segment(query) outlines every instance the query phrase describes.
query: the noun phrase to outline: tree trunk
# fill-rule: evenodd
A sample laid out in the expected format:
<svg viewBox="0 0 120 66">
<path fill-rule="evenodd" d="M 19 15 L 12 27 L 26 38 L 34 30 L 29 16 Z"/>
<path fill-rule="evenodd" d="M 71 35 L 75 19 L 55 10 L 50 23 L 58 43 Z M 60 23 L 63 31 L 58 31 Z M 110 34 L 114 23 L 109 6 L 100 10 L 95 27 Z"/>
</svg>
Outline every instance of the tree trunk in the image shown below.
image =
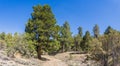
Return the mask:
<svg viewBox="0 0 120 66">
<path fill-rule="evenodd" d="M 62 52 L 64 52 L 64 48 L 65 48 L 64 42 L 62 42 Z"/>
<path fill-rule="evenodd" d="M 64 52 L 64 48 L 65 46 L 63 44 L 62 52 Z"/>
<path fill-rule="evenodd" d="M 115 60 L 114 53 L 112 54 L 113 62 L 113 66 L 115 66 Z"/>
<path fill-rule="evenodd" d="M 108 55 L 105 54 L 104 57 L 104 66 L 108 66 Z"/>
<path fill-rule="evenodd" d="M 42 55 L 41 48 L 40 46 L 37 46 L 37 53 L 38 59 L 42 59 L 41 56 Z"/>
<path fill-rule="evenodd" d="M 76 46 L 75 51 L 77 51 L 77 41 L 75 45 Z"/>
</svg>

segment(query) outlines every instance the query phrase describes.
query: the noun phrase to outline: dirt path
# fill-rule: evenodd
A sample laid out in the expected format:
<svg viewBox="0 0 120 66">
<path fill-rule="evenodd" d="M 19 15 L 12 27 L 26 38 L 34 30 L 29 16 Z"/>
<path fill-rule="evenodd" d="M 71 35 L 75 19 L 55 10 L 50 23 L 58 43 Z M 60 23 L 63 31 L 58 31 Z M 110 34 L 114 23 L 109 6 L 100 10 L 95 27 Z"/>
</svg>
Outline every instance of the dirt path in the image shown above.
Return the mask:
<svg viewBox="0 0 120 66">
<path fill-rule="evenodd" d="M 69 66 L 67 64 L 58 59 L 55 59 L 54 57 L 46 55 L 43 55 L 45 56 L 41 56 L 43 57 L 47 59 L 48 59 L 48 60 L 44 62 L 42 66 Z"/>
</svg>

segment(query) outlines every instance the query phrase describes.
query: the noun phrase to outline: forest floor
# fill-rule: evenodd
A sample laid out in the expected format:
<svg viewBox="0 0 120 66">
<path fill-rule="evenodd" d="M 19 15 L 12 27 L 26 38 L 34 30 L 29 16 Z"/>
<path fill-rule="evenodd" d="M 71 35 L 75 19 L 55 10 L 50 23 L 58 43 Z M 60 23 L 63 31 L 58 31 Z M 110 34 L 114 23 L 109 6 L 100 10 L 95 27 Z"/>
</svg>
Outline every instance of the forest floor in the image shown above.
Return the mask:
<svg viewBox="0 0 120 66">
<path fill-rule="evenodd" d="M 92 66 L 97 66 L 95 65 L 90 65 L 95 63 L 93 62 L 95 61 L 89 61 L 85 62 L 86 56 L 86 54 L 72 54 L 71 56 L 70 52 L 60 53 L 57 54 L 53 56 L 51 55 L 42 55 L 42 58 L 44 59 L 40 60 L 33 58 L 28 59 L 20 58 L 11 58 L 7 57 L 6 53 L 4 52 L 6 51 L 1 51 L 0 49 L 0 66 L 89 66 L 87 65 Z"/>
</svg>

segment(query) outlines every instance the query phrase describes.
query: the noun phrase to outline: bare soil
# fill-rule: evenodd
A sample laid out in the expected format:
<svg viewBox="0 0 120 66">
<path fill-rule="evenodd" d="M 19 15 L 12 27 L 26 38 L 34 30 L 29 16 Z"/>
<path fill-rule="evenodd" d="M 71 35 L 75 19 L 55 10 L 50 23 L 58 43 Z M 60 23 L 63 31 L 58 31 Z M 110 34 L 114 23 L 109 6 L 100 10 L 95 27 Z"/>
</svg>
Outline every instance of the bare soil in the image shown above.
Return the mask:
<svg viewBox="0 0 120 66">
<path fill-rule="evenodd" d="M 85 61 L 86 57 L 87 54 L 71 54 L 71 52 L 59 53 L 58 54 L 54 56 L 46 55 L 42 55 L 42 58 L 44 59 L 40 60 L 33 58 L 28 59 L 22 58 L 19 56 L 19 54 L 17 54 L 18 56 L 15 57 L 17 58 L 11 58 L 7 57 L 6 53 L 4 52 L 6 51 L 1 51 L 0 49 L 0 66 L 89 66 L 87 65 L 92 66 L 100 66 L 98 65 L 91 65 L 95 63 L 94 61 L 86 61 L 88 62 Z"/>
<path fill-rule="evenodd" d="M 66 63 L 60 60 L 55 58 L 52 56 L 45 55 L 41 57 L 43 57 L 49 59 L 45 62 L 44 62 L 42 66 L 68 66 Z"/>
</svg>

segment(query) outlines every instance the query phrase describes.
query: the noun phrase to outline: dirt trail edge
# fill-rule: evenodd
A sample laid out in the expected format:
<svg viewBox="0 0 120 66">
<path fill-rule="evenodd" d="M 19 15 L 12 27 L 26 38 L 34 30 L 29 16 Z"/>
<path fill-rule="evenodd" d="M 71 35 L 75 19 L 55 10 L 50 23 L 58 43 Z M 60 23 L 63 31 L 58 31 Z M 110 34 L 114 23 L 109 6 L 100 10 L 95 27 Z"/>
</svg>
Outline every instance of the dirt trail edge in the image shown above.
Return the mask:
<svg viewBox="0 0 120 66">
<path fill-rule="evenodd" d="M 48 59 L 46 62 L 44 62 L 42 66 L 68 66 L 68 65 L 60 60 L 53 57 L 51 56 L 45 55 L 41 57 Z"/>
</svg>

